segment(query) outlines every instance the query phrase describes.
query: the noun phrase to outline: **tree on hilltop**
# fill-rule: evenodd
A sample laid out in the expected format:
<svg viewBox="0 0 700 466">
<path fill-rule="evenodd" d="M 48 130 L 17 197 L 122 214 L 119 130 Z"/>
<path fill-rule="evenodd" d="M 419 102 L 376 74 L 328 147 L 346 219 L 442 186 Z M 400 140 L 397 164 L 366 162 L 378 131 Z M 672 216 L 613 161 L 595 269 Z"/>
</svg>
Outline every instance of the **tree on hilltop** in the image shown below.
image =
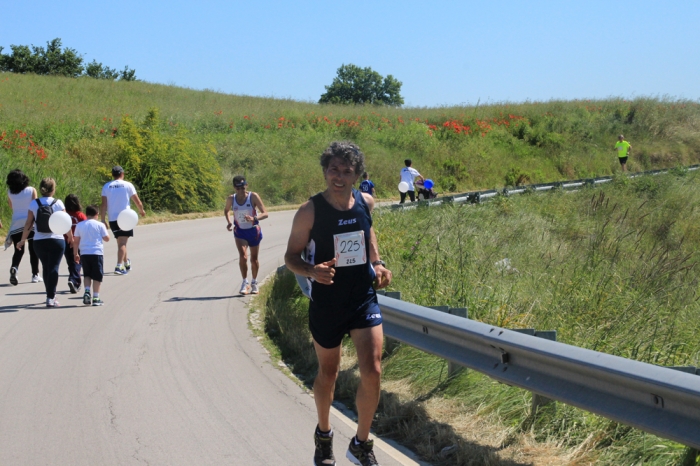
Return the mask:
<svg viewBox="0 0 700 466">
<path fill-rule="evenodd" d="M 75 49 L 69 48 L 62 49 L 62 42 L 59 37 L 48 42 L 46 48 L 42 47 L 21 45 L 10 45 L 12 53 L 8 55 L 2 54 L 3 47 L 0 47 L 0 71 L 19 73 L 34 73 L 40 75 L 53 75 L 71 77 L 87 76 L 99 79 L 104 79 L 132 81 L 136 81 L 135 70 L 130 70 L 128 66 L 120 73 L 93 60 L 89 65 L 83 67 L 83 58 Z"/>
<path fill-rule="evenodd" d="M 369 67 L 361 68 L 352 64 L 340 66 L 337 71 L 337 75 L 330 86 L 325 86 L 326 91 L 321 97 L 318 103 L 345 104 L 370 104 L 399 106 L 403 104 L 404 100 L 400 93 L 402 82 L 395 79 L 392 75 L 388 75 L 384 78 L 380 74 Z"/>
</svg>

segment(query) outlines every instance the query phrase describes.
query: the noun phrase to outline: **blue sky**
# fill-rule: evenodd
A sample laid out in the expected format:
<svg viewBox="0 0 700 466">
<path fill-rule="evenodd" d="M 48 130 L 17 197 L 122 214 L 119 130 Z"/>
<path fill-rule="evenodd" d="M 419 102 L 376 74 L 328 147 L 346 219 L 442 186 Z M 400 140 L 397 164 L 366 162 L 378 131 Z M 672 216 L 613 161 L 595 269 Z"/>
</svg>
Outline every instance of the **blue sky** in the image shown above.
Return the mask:
<svg viewBox="0 0 700 466">
<path fill-rule="evenodd" d="M 699 0 L 664 1 L 504 1 L 492 0 L 452 2 L 386 1 L 319 2 L 305 1 L 245 1 L 121 0 L 117 3 L 80 0 L 4 0 L 0 30 L 0 44 L 8 54 L 10 44 L 43 46 L 51 39 L 61 37 L 64 46 L 78 50 L 88 62 L 94 59 L 118 70 L 127 65 L 144 81 L 237 94 L 317 101 L 342 64 L 370 67 L 384 76 L 390 74 L 403 83 L 401 91 L 407 106 L 435 106 L 483 103 L 647 96 L 700 100 L 700 4 Z"/>
</svg>

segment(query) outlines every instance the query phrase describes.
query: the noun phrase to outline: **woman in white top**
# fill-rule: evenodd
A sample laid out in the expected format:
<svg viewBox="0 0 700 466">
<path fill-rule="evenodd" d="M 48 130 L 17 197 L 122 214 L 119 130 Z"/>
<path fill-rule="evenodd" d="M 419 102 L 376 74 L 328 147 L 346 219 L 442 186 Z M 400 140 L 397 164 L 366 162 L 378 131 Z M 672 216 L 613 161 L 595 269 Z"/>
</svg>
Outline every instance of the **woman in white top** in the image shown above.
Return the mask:
<svg viewBox="0 0 700 466">
<path fill-rule="evenodd" d="M 10 282 L 13 286 L 18 284 L 17 272 L 24 253 L 24 249 L 18 249 L 17 244 L 21 240 L 22 234 L 27 218 L 30 203 L 37 198 L 37 193 L 35 189 L 29 185 L 30 180 L 21 170 L 17 169 L 10 172 L 7 176 L 6 183 L 8 187 L 8 202 L 13 211 L 11 225 L 9 229 L 9 233 L 14 247 L 14 254 L 12 258 L 12 265 L 10 271 Z M 33 243 L 34 232 L 32 231 L 28 238 L 28 245 L 32 275 L 32 283 L 43 281 L 39 275 L 39 260 L 34 250 Z"/>
<path fill-rule="evenodd" d="M 34 224 L 34 249 L 42 265 L 44 282 L 47 296 L 46 306 L 52 308 L 59 305 L 55 297 L 59 276 L 59 267 L 65 251 L 66 243 L 62 234 L 57 234 L 48 229 L 48 221 L 44 222 L 44 218 L 39 212 L 40 206 L 50 206 L 51 213 L 65 210 L 64 204 L 58 199 L 54 199 L 56 184 L 54 178 L 43 178 L 40 185 L 41 198 L 36 199 L 30 203 L 28 214 L 21 240 L 16 247 L 22 248 L 30 233 L 30 230 Z M 70 230 L 66 234 L 68 243 L 73 243 L 73 236 Z"/>
</svg>

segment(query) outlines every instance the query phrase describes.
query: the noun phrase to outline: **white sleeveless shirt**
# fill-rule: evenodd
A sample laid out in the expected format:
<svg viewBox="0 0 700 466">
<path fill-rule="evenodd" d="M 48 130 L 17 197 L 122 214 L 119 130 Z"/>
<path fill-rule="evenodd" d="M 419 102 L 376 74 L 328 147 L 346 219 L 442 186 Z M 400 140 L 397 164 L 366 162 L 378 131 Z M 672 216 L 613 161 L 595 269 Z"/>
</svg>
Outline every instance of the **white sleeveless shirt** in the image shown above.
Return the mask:
<svg viewBox="0 0 700 466">
<path fill-rule="evenodd" d="M 12 203 L 13 212 L 11 225 L 9 230 L 11 234 L 22 232 L 28 216 L 29 206 L 31 202 L 34 191 L 33 188 L 28 186 L 19 193 L 17 194 L 13 194 L 8 191 L 8 196 Z"/>
<path fill-rule="evenodd" d="M 246 221 L 245 216 L 255 217 L 257 214 L 251 200 L 251 196 L 252 192 L 249 192 L 243 204 L 239 205 L 236 199 L 236 195 L 234 193 L 232 206 L 233 210 L 234 224 L 241 229 L 251 229 L 257 222 L 250 222 Z"/>
</svg>

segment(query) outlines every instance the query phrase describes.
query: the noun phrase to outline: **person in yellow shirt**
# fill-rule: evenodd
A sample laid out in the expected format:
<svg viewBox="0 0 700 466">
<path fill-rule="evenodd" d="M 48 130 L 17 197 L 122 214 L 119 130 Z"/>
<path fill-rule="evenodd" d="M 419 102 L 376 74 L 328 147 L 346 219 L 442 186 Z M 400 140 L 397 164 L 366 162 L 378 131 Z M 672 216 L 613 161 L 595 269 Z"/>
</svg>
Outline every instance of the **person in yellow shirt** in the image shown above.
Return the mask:
<svg viewBox="0 0 700 466">
<path fill-rule="evenodd" d="M 627 172 L 626 162 L 627 164 L 628 157 L 631 150 L 631 146 L 628 142 L 624 140 L 624 135 L 618 135 L 618 141 L 615 145 L 614 149 L 618 154 L 619 161 L 622 168 L 623 172 Z"/>
</svg>

